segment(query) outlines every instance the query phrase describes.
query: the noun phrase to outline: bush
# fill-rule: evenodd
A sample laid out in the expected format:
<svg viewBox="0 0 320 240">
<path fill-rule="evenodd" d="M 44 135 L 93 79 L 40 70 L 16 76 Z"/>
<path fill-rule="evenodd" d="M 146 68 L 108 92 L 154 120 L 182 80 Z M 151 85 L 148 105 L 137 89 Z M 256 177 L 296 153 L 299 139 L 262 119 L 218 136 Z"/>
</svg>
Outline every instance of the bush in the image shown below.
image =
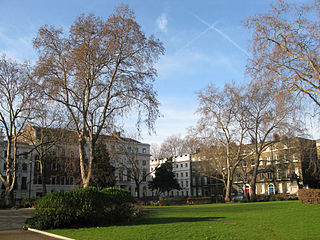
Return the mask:
<svg viewBox="0 0 320 240">
<path fill-rule="evenodd" d="M 278 194 L 274 195 L 271 195 L 269 198 L 270 201 L 281 201 L 288 200 L 288 195 L 286 194 Z"/>
<path fill-rule="evenodd" d="M 170 198 L 170 197 L 163 200 L 159 200 L 159 205 L 163 206 L 178 205 L 182 205 L 186 204 L 186 198 L 184 197 L 172 197 Z"/>
<path fill-rule="evenodd" d="M 320 189 L 300 189 L 298 192 L 298 199 L 299 199 L 301 203 L 306 204 L 320 204 Z"/>
<path fill-rule="evenodd" d="M 45 196 L 36 203 L 34 215 L 32 218 L 28 219 L 26 223 L 31 227 L 39 229 L 45 229 L 71 227 L 96 226 L 115 223 L 129 218 L 133 216 L 135 209 L 133 204 L 135 201 L 133 197 L 129 196 L 131 194 L 125 190 L 110 188 L 99 191 L 94 187 L 88 187 L 67 192 L 59 191 L 54 192 Z"/>
<path fill-rule="evenodd" d="M 210 197 L 189 197 L 187 200 L 189 204 L 208 204 L 212 203 L 212 198 Z"/>
</svg>

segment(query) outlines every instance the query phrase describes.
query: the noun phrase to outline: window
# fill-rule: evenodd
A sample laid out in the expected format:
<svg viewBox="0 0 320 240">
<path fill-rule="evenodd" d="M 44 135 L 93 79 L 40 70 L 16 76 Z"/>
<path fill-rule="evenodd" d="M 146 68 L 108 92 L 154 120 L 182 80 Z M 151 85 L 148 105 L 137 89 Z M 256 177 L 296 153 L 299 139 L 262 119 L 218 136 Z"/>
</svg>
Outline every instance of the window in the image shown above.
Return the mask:
<svg viewBox="0 0 320 240">
<path fill-rule="evenodd" d="M 56 177 L 54 176 L 51 177 L 51 182 L 49 182 L 53 185 L 57 184 L 56 183 Z"/>
<path fill-rule="evenodd" d="M 188 187 L 189 183 L 190 182 L 186 181 L 186 187 Z"/>
<path fill-rule="evenodd" d="M 196 178 L 194 176 L 192 179 L 192 185 L 196 185 Z"/>
<path fill-rule="evenodd" d="M 143 148 L 142 151 L 143 153 L 147 153 L 147 152 L 146 148 Z"/>
<path fill-rule="evenodd" d="M 66 184 L 65 180 L 66 182 L 66 177 L 64 176 L 60 176 L 60 183 L 61 185 L 65 185 Z"/>
<path fill-rule="evenodd" d="M 40 162 L 37 161 L 35 164 L 35 166 L 36 170 L 40 170 Z"/>
<path fill-rule="evenodd" d="M 130 152 L 131 152 L 131 147 L 129 147 L 131 146 L 127 147 L 127 151 Z"/>
<path fill-rule="evenodd" d="M 53 161 L 51 164 L 51 170 L 57 170 L 57 165 L 56 161 Z"/>
<path fill-rule="evenodd" d="M 259 174 L 260 180 L 264 180 L 264 175 L 265 174 L 261 173 Z"/>
<path fill-rule="evenodd" d="M 293 162 L 298 162 L 297 154 L 295 154 L 297 153 L 293 154 Z"/>
<path fill-rule="evenodd" d="M 73 185 L 74 183 L 74 177 L 72 176 L 70 177 L 69 178 L 69 185 Z"/>
<path fill-rule="evenodd" d="M 188 177 L 188 172 L 187 173 L 186 171 L 185 176 Z"/>
<path fill-rule="evenodd" d="M 281 170 L 279 169 L 277 169 L 277 179 L 281 179 Z"/>
<path fill-rule="evenodd" d="M 132 174 L 132 170 L 131 169 L 127 169 L 127 181 L 130 181 L 131 179 Z"/>
<path fill-rule="evenodd" d="M 21 189 L 24 190 L 28 189 L 27 188 L 27 177 L 22 177 L 21 185 Z"/>
<path fill-rule="evenodd" d="M 42 179 L 41 175 L 38 175 L 37 178 L 37 184 L 42 184 Z"/>
<path fill-rule="evenodd" d="M 183 166 L 183 164 L 180 164 L 181 169 Z"/>
<path fill-rule="evenodd" d="M 259 160 L 259 166 L 262 166 L 263 164 L 263 159 L 261 157 Z"/>
<path fill-rule="evenodd" d="M 286 192 L 289 193 L 290 193 L 290 183 L 286 183 Z"/>
<path fill-rule="evenodd" d="M 28 164 L 24 163 L 22 165 L 22 171 L 26 172 L 27 170 L 27 165 Z"/>
<path fill-rule="evenodd" d="M 283 190 L 282 183 L 279 183 L 279 188 L 278 189 L 279 193 L 283 193 Z"/>
<path fill-rule="evenodd" d="M 254 159 L 251 159 L 251 166 L 255 166 L 255 162 Z"/>
<path fill-rule="evenodd" d="M 204 185 L 207 185 L 207 177 L 204 177 L 203 179 Z"/>
<path fill-rule="evenodd" d="M 243 167 L 247 167 L 247 162 L 245 160 L 243 163 Z"/>
<path fill-rule="evenodd" d="M 185 187 L 183 185 L 183 181 L 180 182 L 181 187 Z"/>
<path fill-rule="evenodd" d="M 146 169 L 143 169 L 143 181 L 146 181 L 146 177 L 147 173 Z"/>
<path fill-rule="evenodd" d="M 183 172 L 181 172 L 180 175 L 180 177 L 183 177 Z"/>
<path fill-rule="evenodd" d="M 176 164 L 176 168 L 178 168 L 178 164 Z"/>
<path fill-rule="evenodd" d="M 179 174 L 177 172 L 176 175 L 177 179 L 179 176 Z"/>
<path fill-rule="evenodd" d="M 265 184 L 262 184 L 261 187 L 261 194 L 265 194 Z"/>
<path fill-rule="evenodd" d="M 142 165 L 146 165 L 146 160 L 143 160 L 142 163 Z"/>
<path fill-rule="evenodd" d="M 285 172 L 285 178 L 288 178 L 289 176 L 289 169 L 286 169 Z"/>
<path fill-rule="evenodd" d="M 188 167 L 188 163 L 185 163 L 185 167 Z"/>
<path fill-rule="evenodd" d="M 267 158 L 267 165 L 270 165 L 271 163 L 271 159 L 269 155 Z"/>
<path fill-rule="evenodd" d="M 272 178 L 272 173 L 270 172 L 268 172 L 267 175 L 268 180 L 271 180 Z"/>
</svg>

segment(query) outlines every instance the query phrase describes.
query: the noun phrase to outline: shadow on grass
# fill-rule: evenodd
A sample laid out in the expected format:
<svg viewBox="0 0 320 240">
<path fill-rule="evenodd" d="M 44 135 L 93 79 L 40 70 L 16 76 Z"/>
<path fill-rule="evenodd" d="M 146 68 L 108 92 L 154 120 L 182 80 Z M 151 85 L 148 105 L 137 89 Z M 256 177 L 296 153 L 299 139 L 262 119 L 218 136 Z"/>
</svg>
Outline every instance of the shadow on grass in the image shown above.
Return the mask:
<svg viewBox="0 0 320 240">
<path fill-rule="evenodd" d="M 135 221 L 129 222 L 125 224 L 120 224 L 123 225 L 143 225 L 162 224 L 166 224 L 177 223 L 198 222 L 213 221 L 224 218 L 225 217 L 163 217 L 159 218 L 148 218 L 136 219 Z"/>
</svg>

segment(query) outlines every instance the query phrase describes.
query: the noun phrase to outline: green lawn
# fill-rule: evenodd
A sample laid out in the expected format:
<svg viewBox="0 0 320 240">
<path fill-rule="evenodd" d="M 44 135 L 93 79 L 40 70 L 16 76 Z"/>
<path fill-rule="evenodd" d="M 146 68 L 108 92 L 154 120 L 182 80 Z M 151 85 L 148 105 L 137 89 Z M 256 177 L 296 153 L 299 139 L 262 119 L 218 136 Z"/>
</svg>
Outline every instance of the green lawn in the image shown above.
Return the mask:
<svg viewBox="0 0 320 240">
<path fill-rule="evenodd" d="M 131 239 L 198 239 L 282 239 L 320 239 L 320 205 L 305 205 L 301 204 L 297 201 L 286 201 L 282 202 L 245 203 L 237 204 L 216 204 L 185 206 L 155 207 L 147 207 L 149 213 L 146 217 L 124 225 L 107 227 L 93 228 L 50 230 L 49 232 L 65 236 L 76 239 L 110 239 L 114 240 Z"/>
</svg>

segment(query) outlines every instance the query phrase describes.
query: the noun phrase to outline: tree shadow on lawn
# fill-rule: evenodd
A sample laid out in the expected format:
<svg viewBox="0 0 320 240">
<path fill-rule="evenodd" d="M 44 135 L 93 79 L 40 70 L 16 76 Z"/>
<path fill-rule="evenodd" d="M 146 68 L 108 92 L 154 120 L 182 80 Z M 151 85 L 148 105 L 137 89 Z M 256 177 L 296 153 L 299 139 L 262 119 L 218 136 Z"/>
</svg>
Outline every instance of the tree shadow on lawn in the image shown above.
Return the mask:
<svg viewBox="0 0 320 240">
<path fill-rule="evenodd" d="M 145 218 L 137 219 L 131 222 L 120 224 L 123 225 L 144 225 L 161 224 L 165 224 L 189 222 L 198 222 L 213 221 L 224 218 L 225 217 L 162 217 L 156 218 L 152 217 L 154 218 Z"/>
</svg>

